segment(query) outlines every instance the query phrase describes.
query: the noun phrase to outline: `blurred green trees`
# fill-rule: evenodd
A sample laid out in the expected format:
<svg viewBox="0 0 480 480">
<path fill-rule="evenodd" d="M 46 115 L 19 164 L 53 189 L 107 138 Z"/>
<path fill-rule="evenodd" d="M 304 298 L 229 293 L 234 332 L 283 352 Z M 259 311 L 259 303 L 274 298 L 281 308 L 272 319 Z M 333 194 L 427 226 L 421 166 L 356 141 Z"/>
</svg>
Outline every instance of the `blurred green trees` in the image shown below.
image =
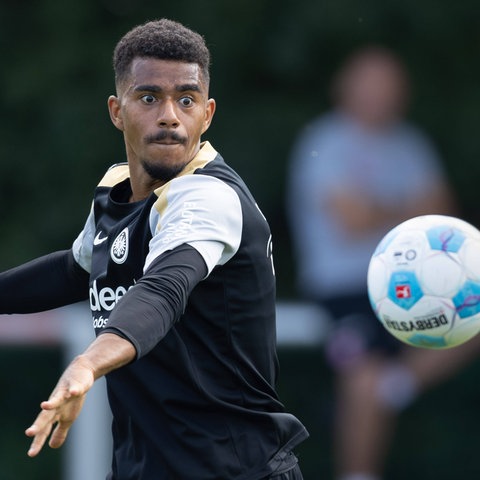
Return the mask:
<svg viewBox="0 0 480 480">
<path fill-rule="evenodd" d="M 413 73 L 414 99 L 410 117 L 428 131 L 440 149 L 468 220 L 477 222 L 476 194 L 479 172 L 480 140 L 475 131 L 480 119 L 480 69 L 476 54 L 480 43 L 480 10 L 474 0 L 460 2 L 372 0 L 239 0 L 235 2 L 184 0 L 169 3 L 150 0 L 35 0 L 3 0 L 0 6 L 0 43 L 2 54 L 0 110 L 0 197 L 3 205 L 0 262 L 1 269 L 54 249 L 68 248 L 88 213 L 92 190 L 108 165 L 124 160 L 123 139 L 109 121 L 105 100 L 114 90 L 111 62 L 112 48 L 123 33 L 137 23 L 164 16 L 179 20 L 205 35 L 213 55 L 211 94 L 218 100 L 218 110 L 212 127 L 206 136 L 247 181 L 274 230 L 280 295 L 292 295 L 292 263 L 284 215 L 283 192 L 289 151 L 295 134 L 308 119 L 327 108 L 330 76 L 347 53 L 363 43 L 378 42 L 398 50 Z"/>
</svg>

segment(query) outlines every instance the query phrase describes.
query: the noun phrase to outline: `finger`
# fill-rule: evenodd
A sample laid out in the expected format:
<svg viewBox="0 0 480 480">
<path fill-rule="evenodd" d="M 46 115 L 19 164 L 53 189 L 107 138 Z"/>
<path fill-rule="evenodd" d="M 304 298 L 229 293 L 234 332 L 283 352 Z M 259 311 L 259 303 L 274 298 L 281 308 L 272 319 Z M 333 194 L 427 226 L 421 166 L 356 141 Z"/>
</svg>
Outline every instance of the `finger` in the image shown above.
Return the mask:
<svg viewBox="0 0 480 480">
<path fill-rule="evenodd" d="M 78 382 L 72 382 L 72 383 L 69 387 L 68 392 L 69 398 L 73 396 L 73 397 L 77 397 L 82 395 L 86 393 L 88 390 L 84 385 Z"/>
<path fill-rule="evenodd" d="M 39 430 L 37 426 L 34 425 L 25 431 L 26 435 L 30 437 L 33 436 L 34 438 L 29 449 L 27 453 L 28 456 L 32 457 L 36 456 L 40 452 L 43 447 L 48 436 L 51 430 L 51 424 L 50 428 L 46 428 Z"/>
<path fill-rule="evenodd" d="M 48 400 L 41 403 L 40 406 L 43 411 L 51 411 L 57 409 L 63 403 L 69 399 L 62 397 L 63 398 L 58 397 L 54 398 L 53 397 Z"/>
<path fill-rule="evenodd" d="M 56 420 L 56 412 L 52 411 L 42 410 L 36 418 L 32 425 L 27 429 L 25 433 L 29 436 L 34 436 L 46 429 L 50 432 L 53 425 Z"/>
<path fill-rule="evenodd" d="M 71 426 L 71 423 L 66 424 L 65 422 L 61 422 L 63 423 L 58 423 L 53 432 L 50 438 L 49 443 L 50 448 L 57 448 L 61 447 L 64 443 L 67 437 L 69 430 Z"/>
<path fill-rule="evenodd" d="M 51 412 L 43 410 L 37 417 L 34 422 L 30 427 L 26 429 L 25 434 L 29 437 L 35 437 L 27 453 L 27 454 L 32 457 L 37 455 L 41 450 L 52 429 L 53 425 L 55 421 L 55 412 Z"/>
<path fill-rule="evenodd" d="M 66 401 L 70 400 L 72 396 L 77 396 L 76 391 L 78 389 L 71 389 L 67 390 L 63 390 L 53 393 L 49 399 L 41 403 L 40 406 L 43 410 L 53 410 L 57 409 L 63 405 Z"/>
<path fill-rule="evenodd" d="M 30 457 L 34 457 L 40 453 L 40 452 L 43 447 L 48 436 L 48 435 L 43 434 L 41 435 L 36 435 L 33 440 L 27 454 Z"/>
<path fill-rule="evenodd" d="M 69 389 L 64 389 L 54 392 L 48 400 L 41 403 L 41 408 L 45 410 L 52 410 L 60 407 L 66 401 L 72 399 L 72 397 L 79 397 L 85 393 L 85 387 L 77 382 L 70 384 Z"/>
</svg>

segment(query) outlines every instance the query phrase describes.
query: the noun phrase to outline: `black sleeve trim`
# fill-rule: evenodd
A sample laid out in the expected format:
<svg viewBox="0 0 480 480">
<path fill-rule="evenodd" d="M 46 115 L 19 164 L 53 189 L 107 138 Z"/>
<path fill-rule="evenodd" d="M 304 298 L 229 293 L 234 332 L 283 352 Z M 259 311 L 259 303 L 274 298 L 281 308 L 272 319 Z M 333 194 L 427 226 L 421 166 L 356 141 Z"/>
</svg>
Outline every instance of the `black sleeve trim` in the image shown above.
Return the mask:
<svg viewBox="0 0 480 480">
<path fill-rule="evenodd" d="M 0 273 L 0 314 L 23 313 L 31 313 L 43 311 L 74 303 L 88 298 L 89 275 L 75 260 L 71 250 L 64 250 L 40 257 L 15 268 Z"/>
<path fill-rule="evenodd" d="M 189 245 L 185 244 L 163 254 L 152 263 L 145 274 L 123 297 L 111 313 L 107 327 L 101 333 L 115 333 L 129 340 L 135 347 L 137 351 L 137 358 L 144 356 L 164 337 L 171 327 L 180 317 L 184 311 L 190 294 L 194 287 L 207 275 L 208 271 L 205 261 L 199 252 Z"/>
</svg>

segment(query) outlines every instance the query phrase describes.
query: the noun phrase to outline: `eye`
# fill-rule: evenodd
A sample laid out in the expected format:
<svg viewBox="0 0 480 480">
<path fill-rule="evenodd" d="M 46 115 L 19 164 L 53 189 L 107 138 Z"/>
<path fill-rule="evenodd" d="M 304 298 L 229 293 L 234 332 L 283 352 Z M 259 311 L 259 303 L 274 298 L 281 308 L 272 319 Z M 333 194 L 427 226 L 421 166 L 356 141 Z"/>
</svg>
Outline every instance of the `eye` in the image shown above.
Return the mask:
<svg viewBox="0 0 480 480">
<path fill-rule="evenodd" d="M 181 105 L 185 107 L 189 107 L 193 105 L 193 99 L 190 97 L 182 97 L 180 100 Z"/>
<path fill-rule="evenodd" d="M 146 104 L 153 104 L 156 100 L 156 99 L 153 95 L 149 94 L 146 94 L 141 97 L 141 101 Z"/>
</svg>

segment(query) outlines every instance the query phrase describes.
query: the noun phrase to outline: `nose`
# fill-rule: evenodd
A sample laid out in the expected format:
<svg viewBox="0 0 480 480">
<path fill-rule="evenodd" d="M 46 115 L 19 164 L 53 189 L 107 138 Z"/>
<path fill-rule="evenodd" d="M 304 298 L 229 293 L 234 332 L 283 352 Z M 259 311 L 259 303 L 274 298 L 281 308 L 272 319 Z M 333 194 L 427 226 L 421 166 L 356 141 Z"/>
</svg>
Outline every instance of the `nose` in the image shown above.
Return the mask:
<svg viewBox="0 0 480 480">
<path fill-rule="evenodd" d="M 175 102 L 171 100 L 166 100 L 161 103 L 157 120 L 157 124 L 161 127 L 168 128 L 175 128 L 179 126 L 179 121 L 178 117 L 176 113 Z"/>
</svg>

